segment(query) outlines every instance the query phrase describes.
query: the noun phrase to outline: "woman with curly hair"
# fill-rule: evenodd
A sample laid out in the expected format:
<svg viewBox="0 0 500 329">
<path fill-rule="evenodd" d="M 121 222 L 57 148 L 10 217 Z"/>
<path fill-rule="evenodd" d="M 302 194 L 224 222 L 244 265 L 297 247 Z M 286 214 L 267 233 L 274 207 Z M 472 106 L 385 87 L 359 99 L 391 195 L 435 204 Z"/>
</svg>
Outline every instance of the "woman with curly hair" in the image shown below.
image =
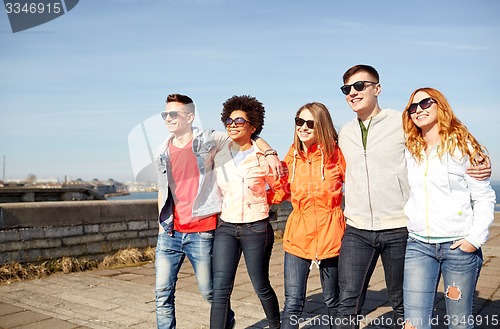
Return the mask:
<svg viewBox="0 0 500 329">
<path fill-rule="evenodd" d="M 235 323 L 227 323 L 228 315 L 230 311 L 230 300 L 239 261 L 243 252 L 248 273 L 255 291 L 262 304 L 270 328 L 280 328 L 280 316 L 278 300 L 269 280 L 269 264 L 274 241 L 274 233 L 268 218 L 269 214 L 266 185 L 274 186 L 274 177 L 270 167 L 264 159 L 269 155 L 276 155 L 276 151 L 272 150 L 261 151 L 251 139 L 261 132 L 264 122 L 265 111 L 261 102 L 250 96 L 233 96 L 224 103 L 221 119 L 231 140 L 227 142 L 215 158 L 217 182 L 222 194 L 222 210 L 214 238 L 212 266 L 213 270 L 213 294 L 210 323 L 210 329 L 232 328 Z"/>
<path fill-rule="evenodd" d="M 470 164 L 477 165 L 486 155 L 484 149 L 455 115 L 444 95 L 434 88 L 419 88 L 412 93 L 403 115 L 403 125 L 406 136 L 406 156 L 409 181 L 411 190 L 409 199 L 404 209 L 408 219 L 408 228 L 409 234 L 406 252 L 404 275 L 404 308 L 407 328 L 431 328 L 432 313 L 437 287 L 441 273 L 444 281 L 447 316 L 451 328 L 472 328 L 474 323 L 472 313 L 475 288 L 482 264 L 481 246 L 487 241 L 489 228 L 494 218 L 495 194 L 491 187 L 489 180 L 479 181 L 470 177 L 466 171 Z"/>
</svg>

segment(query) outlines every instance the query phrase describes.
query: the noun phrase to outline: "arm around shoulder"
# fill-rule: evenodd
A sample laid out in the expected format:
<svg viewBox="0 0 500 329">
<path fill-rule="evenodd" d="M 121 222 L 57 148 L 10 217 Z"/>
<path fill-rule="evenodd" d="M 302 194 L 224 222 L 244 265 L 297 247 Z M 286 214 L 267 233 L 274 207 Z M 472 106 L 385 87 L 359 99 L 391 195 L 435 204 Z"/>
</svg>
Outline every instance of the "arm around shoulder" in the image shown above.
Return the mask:
<svg viewBox="0 0 500 329">
<path fill-rule="evenodd" d="M 477 180 L 465 174 L 465 178 L 470 192 L 473 211 L 473 222 L 469 234 L 466 238 L 471 244 L 478 248 L 487 241 L 489 234 L 489 228 L 494 221 L 495 213 L 494 209 L 496 201 L 496 195 L 488 179 L 484 180 Z"/>
</svg>

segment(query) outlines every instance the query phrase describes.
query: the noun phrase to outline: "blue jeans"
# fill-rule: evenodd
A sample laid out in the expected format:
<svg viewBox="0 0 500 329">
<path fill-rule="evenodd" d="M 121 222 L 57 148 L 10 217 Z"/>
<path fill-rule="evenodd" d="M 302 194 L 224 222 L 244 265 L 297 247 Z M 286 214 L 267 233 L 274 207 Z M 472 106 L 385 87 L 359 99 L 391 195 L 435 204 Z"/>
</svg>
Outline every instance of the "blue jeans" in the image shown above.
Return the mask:
<svg viewBox="0 0 500 329">
<path fill-rule="evenodd" d="M 226 328 L 230 305 L 230 296 L 232 292 L 238 264 L 242 253 L 244 257 L 248 273 L 255 291 L 262 305 L 271 329 L 280 327 L 280 316 L 278 300 L 269 280 L 269 265 L 274 239 L 274 232 L 267 218 L 253 223 L 237 224 L 228 223 L 221 220 L 215 234 L 213 254 L 213 282 L 214 286 L 210 320 L 210 328 L 215 329 Z"/>
<path fill-rule="evenodd" d="M 310 272 L 310 267 L 314 265 L 309 260 L 298 257 L 285 251 L 284 266 L 284 273 L 285 301 L 282 325 L 283 329 L 299 328 L 299 320 L 302 313 L 305 301 L 306 295 L 307 280 Z M 323 296 L 332 323 L 332 318 L 335 314 L 335 311 L 338 304 L 339 293 L 338 280 L 338 257 L 321 260 L 319 267 L 320 275 L 320 280 L 323 292 Z"/>
<path fill-rule="evenodd" d="M 448 324 L 448 328 L 474 328 L 474 319 L 472 313 L 474 295 L 477 281 L 482 265 L 482 253 L 480 249 L 473 253 L 464 252 L 460 248 L 450 249 L 452 242 L 433 244 L 421 242 L 410 237 L 408 240 L 404 273 L 404 299 L 405 317 L 415 326 L 420 329 L 431 328 L 431 322 L 437 321 L 441 324 Z M 436 290 L 442 273 L 445 290 L 445 300 L 447 315 L 444 319 L 433 319 L 432 314 L 434 306 Z"/>
<path fill-rule="evenodd" d="M 175 289 L 179 271 L 186 255 L 192 265 L 198 282 L 198 288 L 205 300 L 210 302 L 212 298 L 212 276 L 211 259 L 214 235 L 214 231 L 195 233 L 182 233 L 174 231 L 172 236 L 165 233 L 159 234 L 156 249 L 155 263 L 156 273 L 156 309 L 157 327 L 163 329 L 171 329 L 176 328 L 175 307 L 174 303 L 175 295 Z"/>
<path fill-rule="evenodd" d="M 403 275 L 406 244 L 408 235 L 406 227 L 377 231 L 361 230 L 347 225 L 342 242 L 339 259 L 339 280 L 340 294 L 338 310 L 337 328 L 358 328 L 360 324 L 353 320 L 360 313 L 364 303 L 369 282 L 375 268 L 379 256 L 381 257 L 385 275 L 385 280 L 389 297 L 389 301 L 393 309 L 393 316 L 392 323 L 395 328 L 400 328 L 404 318 L 403 297 Z"/>
</svg>

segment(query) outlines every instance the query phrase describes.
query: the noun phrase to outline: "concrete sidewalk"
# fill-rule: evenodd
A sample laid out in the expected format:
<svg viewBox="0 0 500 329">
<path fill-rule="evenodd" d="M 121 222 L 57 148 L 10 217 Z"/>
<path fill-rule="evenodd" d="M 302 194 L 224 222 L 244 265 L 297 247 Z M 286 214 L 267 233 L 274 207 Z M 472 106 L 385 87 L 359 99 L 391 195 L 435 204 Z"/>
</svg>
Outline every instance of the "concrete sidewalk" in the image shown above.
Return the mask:
<svg viewBox="0 0 500 329">
<path fill-rule="evenodd" d="M 142 266 L 108 270 L 98 270 L 78 273 L 54 275 L 44 279 L 20 282 L 0 286 L 0 328 L 28 329 L 119 328 L 155 328 L 154 263 Z M 475 328 L 498 328 L 500 323 L 500 218 L 500 213 L 496 213 L 496 220 L 491 229 L 489 242 L 483 247 L 484 257 L 484 265 L 479 279 L 475 301 Z M 185 329 L 208 328 L 210 311 L 208 303 L 204 302 L 197 290 L 196 280 L 190 264 L 186 262 L 181 270 L 177 287 L 176 304 L 178 328 Z M 238 271 L 232 299 L 232 306 L 235 310 L 237 323 L 236 328 L 264 328 L 266 324 L 260 303 L 253 290 L 242 259 Z M 383 270 L 379 262 L 371 280 L 367 297 L 363 310 L 365 328 L 384 328 L 385 320 L 391 317 L 387 298 Z M 323 303 L 318 271 L 313 269 L 308 281 L 307 300 L 300 328 L 328 328 L 324 323 L 327 313 Z M 283 251 L 281 243 L 275 243 L 270 268 L 271 280 L 279 299 L 281 308 L 284 302 L 283 265 Z M 444 328 L 444 302 L 442 282 L 436 308 L 436 317 L 441 323 L 435 328 Z"/>
</svg>

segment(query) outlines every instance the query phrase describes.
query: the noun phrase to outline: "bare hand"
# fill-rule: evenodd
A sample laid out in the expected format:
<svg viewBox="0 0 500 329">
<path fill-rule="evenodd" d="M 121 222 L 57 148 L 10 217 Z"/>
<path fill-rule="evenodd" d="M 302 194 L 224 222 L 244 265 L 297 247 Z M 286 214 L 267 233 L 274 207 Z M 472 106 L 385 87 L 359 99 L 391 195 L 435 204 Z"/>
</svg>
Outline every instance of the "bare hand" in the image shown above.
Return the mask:
<svg viewBox="0 0 500 329">
<path fill-rule="evenodd" d="M 457 247 L 461 249 L 463 251 L 468 253 L 472 253 L 476 251 L 478 249 L 475 247 L 469 242 L 465 239 L 461 239 L 457 241 L 450 246 L 450 249 L 456 249 Z"/>
<path fill-rule="evenodd" d="M 480 164 L 476 166 L 470 166 L 466 171 L 468 175 L 477 180 L 484 180 L 490 178 L 492 173 L 491 166 L 490 158 L 488 156 L 485 158 L 479 157 L 478 159 Z"/>
<path fill-rule="evenodd" d="M 271 168 L 275 179 L 278 179 L 287 175 L 287 169 L 285 165 L 284 167 L 278 156 L 272 156 L 270 155 L 265 157 L 266 161 Z"/>
</svg>

